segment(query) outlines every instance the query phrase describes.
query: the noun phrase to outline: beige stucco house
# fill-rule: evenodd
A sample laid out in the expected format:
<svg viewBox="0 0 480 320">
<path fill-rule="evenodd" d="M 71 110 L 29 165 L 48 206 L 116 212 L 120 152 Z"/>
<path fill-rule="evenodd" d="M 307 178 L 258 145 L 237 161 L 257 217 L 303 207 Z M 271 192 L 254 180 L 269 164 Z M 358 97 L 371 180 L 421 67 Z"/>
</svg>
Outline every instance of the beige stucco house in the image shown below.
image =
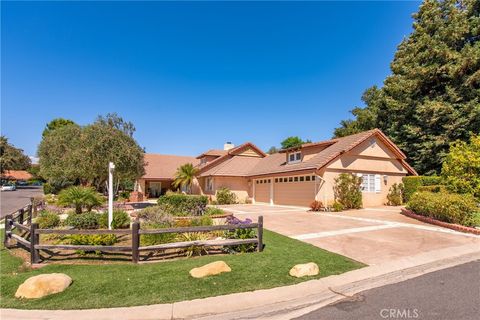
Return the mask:
<svg viewBox="0 0 480 320">
<path fill-rule="evenodd" d="M 226 187 L 235 192 L 240 201 L 250 200 L 255 203 L 302 206 L 307 206 L 316 199 L 330 205 L 334 202 L 333 181 L 342 172 L 357 174 L 363 178 L 362 190 L 364 206 L 384 205 L 390 187 L 395 183 L 400 183 L 403 176 L 418 174 L 406 161 L 406 157 L 398 147 L 384 134 L 379 129 L 375 129 L 346 137 L 319 142 L 306 144 L 270 155 L 266 154 L 252 143 L 245 143 L 237 147 L 226 144 L 223 150 L 210 150 L 194 158 L 182 157 L 182 161 L 191 162 L 199 168 L 199 174 L 192 189 L 195 194 L 205 194 L 214 198 L 218 188 Z M 147 164 L 147 174 L 143 183 L 151 185 L 149 177 L 157 176 L 154 168 Z M 173 178 L 174 169 L 169 181 Z"/>
</svg>

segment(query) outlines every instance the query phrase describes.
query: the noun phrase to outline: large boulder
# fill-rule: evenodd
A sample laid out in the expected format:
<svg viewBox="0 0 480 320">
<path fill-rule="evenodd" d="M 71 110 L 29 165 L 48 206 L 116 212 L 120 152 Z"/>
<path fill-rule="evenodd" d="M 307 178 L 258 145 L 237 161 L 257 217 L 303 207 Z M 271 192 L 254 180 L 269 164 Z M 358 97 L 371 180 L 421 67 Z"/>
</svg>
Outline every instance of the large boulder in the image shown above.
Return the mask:
<svg viewBox="0 0 480 320">
<path fill-rule="evenodd" d="M 289 271 L 290 276 L 296 277 L 298 278 L 306 276 L 313 276 L 318 274 L 319 272 L 319 268 L 317 264 L 312 262 L 304 264 L 298 264 L 291 268 L 290 273 Z"/>
<path fill-rule="evenodd" d="M 63 291 L 72 283 L 72 279 L 65 274 L 59 273 L 53 273 L 49 274 L 43 274 L 35 276 L 29 278 L 23 283 L 19 286 L 15 294 L 15 297 L 20 298 L 25 298 L 29 299 L 34 298 L 40 298 L 51 294 L 58 293 Z"/>
<path fill-rule="evenodd" d="M 195 278 L 202 278 L 207 276 L 216 275 L 225 272 L 231 272 L 231 268 L 223 261 L 216 261 L 211 263 L 210 263 L 200 267 L 190 270 L 190 275 Z"/>
</svg>

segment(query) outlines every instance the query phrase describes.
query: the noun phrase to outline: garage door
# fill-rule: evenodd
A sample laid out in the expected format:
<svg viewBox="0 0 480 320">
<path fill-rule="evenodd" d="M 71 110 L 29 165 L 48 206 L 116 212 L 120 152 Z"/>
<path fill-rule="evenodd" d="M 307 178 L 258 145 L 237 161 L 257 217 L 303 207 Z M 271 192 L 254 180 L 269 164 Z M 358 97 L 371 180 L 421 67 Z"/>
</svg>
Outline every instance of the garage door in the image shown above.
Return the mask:
<svg viewBox="0 0 480 320">
<path fill-rule="evenodd" d="M 308 206 L 314 201 L 315 197 L 315 185 L 314 176 L 308 175 L 310 176 L 298 176 L 275 178 L 274 181 L 274 204 L 283 205 Z"/>
<path fill-rule="evenodd" d="M 255 201 L 258 202 L 270 203 L 270 191 L 271 179 L 257 179 L 259 180 L 255 180 Z"/>
</svg>

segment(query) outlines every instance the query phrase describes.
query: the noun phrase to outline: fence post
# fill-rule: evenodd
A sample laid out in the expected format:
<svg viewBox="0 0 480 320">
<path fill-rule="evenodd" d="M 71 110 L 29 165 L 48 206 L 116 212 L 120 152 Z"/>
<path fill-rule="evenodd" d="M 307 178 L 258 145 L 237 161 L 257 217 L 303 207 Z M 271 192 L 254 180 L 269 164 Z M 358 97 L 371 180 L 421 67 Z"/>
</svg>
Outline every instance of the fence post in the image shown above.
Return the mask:
<svg viewBox="0 0 480 320">
<path fill-rule="evenodd" d="M 11 236 L 10 235 L 11 229 L 12 215 L 10 214 L 5 216 L 5 227 L 4 242 L 4 246 L 5 248 L 9 248 L 10 244 L 10 240 Z"/>
<path fill-rule="evenodd" d="M 18 220 L 19 218 L 18 222 L 19 224 L 23 224 L 24 220 L 24 209 L 22 208 L 23 209 L 19 209 L 19 213 Z"/>
<path fill-rule="evenodd" d="M 39 261 L 39 250 L 35 249 L 35 245 L 39 244 L 39 234 L 37 234 L 36 229 L 38 229 L 38 223 L 33 223 L 31 224 L 30 233 L 30 246 L 31 260 L 31 264 L 38 263 Z"/>
<path fill-rule="evenodd" d="M 134 263 L 138 263 L 139 259 L 139 239 L 140 235 L 139 232 L 140 226 L 139 222 L 135 221 L 137 222 L 133 222 L 132 227 L 132 262 Z"/>
<path fill-rule="evenodd" d="M 30 198 L 32 210 L 31 213 L 32 217 L 36 217 L 37 211 L 37 206 L 35 202 L 35 198 L 33 197 Z"/>
<path fill-rule="evenodd" d="M 31 225 L 32 221 L 32 205 L 29 205 L 27 211 L 27 225 Z"/>
<path fill-rule="evenodd" d="M 259 216 L 258 219 L 258 232 L 257 236 L 258 240 L 257 250 L 258 252 L 262 252 L 263 250 L 263 216 Z"/>
</svg>

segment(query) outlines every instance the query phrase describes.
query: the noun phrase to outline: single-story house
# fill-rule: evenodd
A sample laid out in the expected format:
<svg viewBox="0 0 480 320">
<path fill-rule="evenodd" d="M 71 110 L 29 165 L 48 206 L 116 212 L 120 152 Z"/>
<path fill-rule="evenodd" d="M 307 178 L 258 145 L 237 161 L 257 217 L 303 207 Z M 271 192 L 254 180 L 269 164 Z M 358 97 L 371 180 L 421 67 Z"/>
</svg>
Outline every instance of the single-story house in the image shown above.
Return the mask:
<svg viewBox="0 0 480 320">
<path fill-rule="evenodd" d="M 197 165 L 199 164 L 199 160 L 194 157 L 158 154 L 150 154 L 146 153 L 144 157 L 145 163 L 145 175 L 137 180 L 137 191 L 142 193 L 148 198 L 156 198 L 163 194 L 168 190 L 173 189 L 172 184 L 177 168 L 185 164 L 190 163 Z"/>
<path fill-rule="evenodd" d="M 270 155 L 266 154 L 252 143 L 248 142 L 236 147 L 229 143 L 225 145 L 223 150 L 210 150 L 194 158 L 182 157 L 182 161 L 194 163 L 200 171 L 192 189 L 193 193 L 210 195 L 213 199 L 219 188 L 226 187 L 235 193 L 241 202 L 249 200 L 255 203 L 302 206 L 307 206 L 315 199 L 331 205 L 334 201 L 333 182 L 340 173 L 351 173 L 363 177 L 362 189 L 364 206 L 384 205 L 390 187 L 395 183 L 400 183 L 405 175 L 417 175 L 414 169 L 407 163 L 405 154 L 379 129 L 369 131 L 331 140 L 305 144 Z M 147 178 L 158 176 L 159 166 L 151 167 L 147 164 Z M 168 165 L 171 175 L 169 182 L 173 180 L 173 174 L 180 163 Z M 152 156 L 147 154 L 145 158 Z"/>
</svg>

